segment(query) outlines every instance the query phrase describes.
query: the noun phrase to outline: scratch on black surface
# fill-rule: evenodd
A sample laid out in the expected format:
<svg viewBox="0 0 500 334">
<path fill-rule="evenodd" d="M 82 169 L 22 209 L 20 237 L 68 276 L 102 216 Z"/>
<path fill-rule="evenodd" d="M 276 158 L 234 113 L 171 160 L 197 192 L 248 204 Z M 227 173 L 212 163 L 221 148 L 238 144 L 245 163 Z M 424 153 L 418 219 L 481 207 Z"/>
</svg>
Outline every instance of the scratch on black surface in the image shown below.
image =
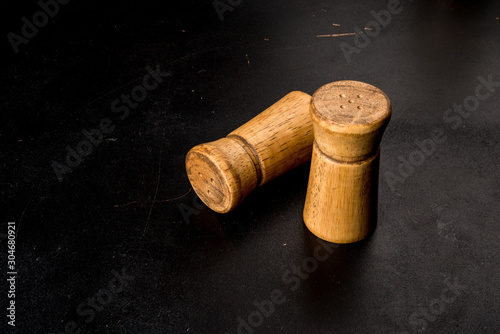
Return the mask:
<svg viewBox="0 0 500 334">
<path fill-rule="evenodd" d="M 116 204 L 112 207 L 122 207 L 127 206 L 133 204 L 139 204 L 139 202 L 137 201 L 131 201 L 133 202 L 129 202 L 124 204 Z"/>
<path fill-rule="evenodd" d="M 88 107 L 96 102 L 101 100 L 111 94 L 141 79 L 144 76 L 140 76 L 140 77 L 134 79 L 104 94 L 80 108 L 74 113 L 76 113 Z"/>
<path fill-rule="evenodd" d="M 164 200 L 159 200 L 153 202 L 157 203 L 160 203 L 172 201 L 180 199 L 188 195 L 192 190 L 192 188 L 190 188 L 188 192 L 187 191 L 184 195 L 177 197 L 173 198 Z"/>
<path fill-rule="evenodd" d="M 21 223 L 27 208 L 29 204 L 29 201 L 28 201 L 23 211 L 19 220 L 19 223 L 17 227 L 16 236 L 16 242 L 17 240 L 17 236 L 20 229 Z"/>
<path fill-rule="evenodd" d="M 411 219 L 417 224 L 419 224 L 413 217 L 410 212 L 408 208 L 407 211 Z"/>
<path fill-rule="evenodd" d="M 164 200 L 153 200 L 152 204 L 153 203 L 161 203 L 173 201 L 183 198 L 189 194 L 193 189 L 191 187 L 185 194 L 177 197 Z M 142 208 L 143 204 L 142 202 L 135 200 L 137 201 L 133 201 L 123 204 L 116 204 L 112 206 L 116 208 L 119 207 L 124 207 L 133 204 L 140 204 Z"/>
<path fill-rule="evenodd" d="M 23 218 L 28 207 L 30 202 L 31 202 L 31 200 L 30 198 L 27 202 L 25 207 L 19 219 L 19 223 L 17 225 L 16 238 L 16 242 L 17 240 L 17 238 Z M 41 182 L 38 184 L 37 191 L 40 188 Z"/>
<path fill-rule="evenodd" d="M 149 212 L 147 220 L 142 235 L 144 236 L 145 233 L 147 229 L 150 219 L 152 211 L 154 207 L 159 186 L 161 175 L 161 162 L 163 147 L 164 142 L 165 132 L 163 132 L 161 145 L 160 150 L 158 166 L 158 174 L 156 187 L 151 206 Z"/>
</svg>

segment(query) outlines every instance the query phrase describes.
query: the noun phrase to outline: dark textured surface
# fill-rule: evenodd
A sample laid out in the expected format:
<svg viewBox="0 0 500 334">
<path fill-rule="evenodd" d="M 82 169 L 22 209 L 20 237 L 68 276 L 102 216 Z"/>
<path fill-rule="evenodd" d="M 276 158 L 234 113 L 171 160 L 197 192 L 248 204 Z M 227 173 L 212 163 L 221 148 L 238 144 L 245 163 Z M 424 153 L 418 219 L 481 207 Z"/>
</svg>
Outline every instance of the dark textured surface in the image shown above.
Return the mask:
<svg viewBox="0 0 500 334">
<path fill-rule="evenodd" d="M 403 3 L 403 10 L 348 62 L 339 47 L 343 41 L 354 47 L 354 36 L 321 37 L 317 35 L 349 33 L 373 20 L 370 11 L 387 9 L 386 1 L 242 1 L 220 21 L 211 1 L 164 3 L 159 1 L 127 2 L 71 1 L 16 54 L 5 36 L 2 43 L 0 121 L 1 165 L 1 209 L 2 333 L 59 333 L 75 325 L 84 333 L 237 333 L 238 318 L 247 319 L 257 308 L 253 301 L 269 300 L 274 289 L 282 290 L 284 299 L 253 333 L 418 333 L 500 333 L 499 242 L 500 86 L 466 118 L 446 111 L 474 94 L 480 76 L 500 82 L 500 5 L 492 1 L 413 1 Z M 305 165 L 254 191 L 235 212 L 219 216 L 198 203 L 184 171 L 184 157 L 191 146 L 222 137 L 294 89 L 312 94 L 319 86 L 336 80 L 359 80 L 380 88 L 392 99 L 393 115 L 382 142 L 378 226 L 371 238 L 354 245 L 334 246 L 316 269 L 311 258 L 320 243 L 305 227 L 302 218 L 309 165 Z M 96 129 L 103 118 L 109 118 L 115 127 L 98 147 L 59 182 L 51 165 L 53 161 L 64 163 L 68 145 L 74 148 L 85 138 L 81 131 Z M 6 325 L 7 221 L 16 221 L 17 241 L 16 329 Z M 112 103 L 141 83 L 148 67 L 158 66 L 166 73 L 162 82 L 122 120 L 111 109 Z M 30 5 L 2 9 L 2 33 L 21 33 L 22 16 L 32 17 L 40 8 L 34 0 Z M 432 138 L 433 129 L 442 129 L 445 136 L 422 162 L 415 141 Z M 117 270 L 133 277 L 114 295 L 105 294 Z M 100 292 L 105 304 L 91 317 L 90 307 L 76 308 Z M 400 159 L 417 161 L 420 165 L 399 174 Z M 292 272 L 295 265 L 310 265 L 310 274 Z M 461 286 L 455 293 L 443 289 L 455 282 Z M 391 172 L 400 179 L 391 186 L 386 179 Z"/>
</svg>

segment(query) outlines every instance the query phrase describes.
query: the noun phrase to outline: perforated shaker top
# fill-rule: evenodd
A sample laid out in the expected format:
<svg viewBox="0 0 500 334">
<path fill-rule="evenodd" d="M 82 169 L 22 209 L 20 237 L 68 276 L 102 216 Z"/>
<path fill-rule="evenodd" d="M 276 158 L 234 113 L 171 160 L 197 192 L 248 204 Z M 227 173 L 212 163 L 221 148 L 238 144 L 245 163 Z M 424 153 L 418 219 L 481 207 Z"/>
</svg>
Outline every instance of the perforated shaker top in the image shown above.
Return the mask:
<svg viewBox="0 0 500 334">
<path fill-rule="evenodd" d="M 389 98 L 380 89 L 368 84 L 356 81 L 337 81 L 323 86 L 314 93 L 312 101 L 314 107 L 313 110 L 315 116 L 329 123 L 333 123 L 338 126 L 350 126 L 374 124 L 388 117 L 391 111 L 391 106 Z"/>
</svg>

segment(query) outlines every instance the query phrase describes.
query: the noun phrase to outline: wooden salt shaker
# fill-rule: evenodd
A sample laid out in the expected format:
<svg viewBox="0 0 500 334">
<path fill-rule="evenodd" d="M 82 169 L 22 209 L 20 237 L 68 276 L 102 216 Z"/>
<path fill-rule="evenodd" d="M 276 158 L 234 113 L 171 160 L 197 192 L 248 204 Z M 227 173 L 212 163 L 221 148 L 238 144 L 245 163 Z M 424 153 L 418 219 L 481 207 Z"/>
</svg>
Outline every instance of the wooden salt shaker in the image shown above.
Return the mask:
<svg viewBox="0 0 500 334">
<path fill-rule="evenodd" d="M 226 137 L 215 141 L 198 145 L 191 149 L 186 156 L 186 168 L 189 179 L 193 188 L 201 200 L 214 211 L 224 213 L 231 211 L 252 191 L 257 187 L 266 183 L 289 170 L 294 168 L 311 159 L 313 136 L 312 122 L 309 113 L 311 96 L 302 92 L 295 91 L 288 94 L 270 107 L 231 133 Z"/>
<path fill-rule="evenodd" d="M 391 115 L 391 104 L 389 99 L 380 89 L 365 83 L 354 81 L 338 81 L 323 86 L 314 93 L 311 102 L 310 114 L 312 119 L 315 136 L 308 187 L 303 215 L 304 221 L 309 230 L 321 239 L 336 243 L 350 243 L 358 241 L 369 235 L 377 220 L 378 185 L 380 142 Z"/>
</svg>

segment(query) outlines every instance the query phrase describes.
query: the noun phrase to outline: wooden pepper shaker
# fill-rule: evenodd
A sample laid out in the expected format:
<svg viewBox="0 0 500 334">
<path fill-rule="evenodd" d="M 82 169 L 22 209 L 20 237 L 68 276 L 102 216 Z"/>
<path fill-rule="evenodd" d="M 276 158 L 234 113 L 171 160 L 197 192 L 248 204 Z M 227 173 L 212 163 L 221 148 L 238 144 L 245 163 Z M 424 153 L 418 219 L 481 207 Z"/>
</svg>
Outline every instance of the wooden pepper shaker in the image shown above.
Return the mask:
<svg viewBox="0 0 500 334">
<path fill-rule="evenodd" d="M 391 116 L 391 104 L 389 99 L 380 89 L 365 83 L 354 81 L 338 81 L 323 86 L 314 93 L 311 102 L 310 114 L 313 122 L 314 140 L 310 174 L 303 216 L 305 224 L 311 232 L 320 238 L 334 243 L 350 243 L 358 241 L 369 235 L 376 221 L 377 215 L 377 205 L 380 144 L 382 136 Z"/>
<path fill-rule="evenodd" d="M 313 136 L 312 122 L 309 113 L 311 96 L 303 92 L 295 91 L 288 94 L 270 107 L 231 133 L 226 137 L 215 141 L 198 145 L 191 149 L 186 156 L 186 168 L 189 179 L 193 188 L 202 201 L 213 210 L 220 213 L 228 212 L 235 208 L 246 196 L 258 186 L 263 184 L 311 159 Z"/>
</svg>

